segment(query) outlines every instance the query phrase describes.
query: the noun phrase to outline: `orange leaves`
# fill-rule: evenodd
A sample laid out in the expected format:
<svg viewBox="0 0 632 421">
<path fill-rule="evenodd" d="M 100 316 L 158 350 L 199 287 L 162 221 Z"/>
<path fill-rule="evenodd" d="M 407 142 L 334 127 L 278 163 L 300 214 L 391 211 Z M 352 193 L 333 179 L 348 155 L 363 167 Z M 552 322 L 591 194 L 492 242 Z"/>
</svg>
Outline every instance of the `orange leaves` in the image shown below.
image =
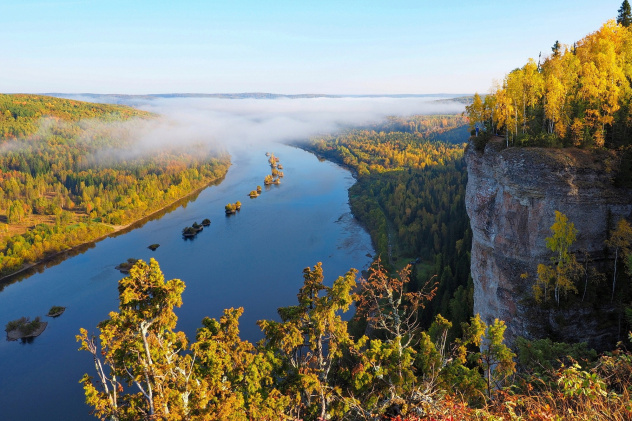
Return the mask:
<svg viewBox="0 0 632 421">
<path fill-rule="evenodd" d="M 385 324 L 384 320 L 379 319 L 383 316 L 389 318 L 395 317 L 396 313 L 402 311 L 406 313 L 399 318 L 400 321 L 408 321 L 416 325 L 416 316 L 417 310 L 423 309 L 427 303 L 434 297 L 437 291 L 437 282 L 431 283 L 432 279 L 425 284 L 419 291 L 414 292 L 408 291 L 407 285 L 410 281 L 410 266 L 406 266 L 395 276 L 389 275 L 381 264 L 379 257 L 372 265 L 367 279 L 360 279 L 361 288 L 357 304 L 358 312 L 367 316 L 368 320 L 376 322 L 380 325 Z"/>
</svg>

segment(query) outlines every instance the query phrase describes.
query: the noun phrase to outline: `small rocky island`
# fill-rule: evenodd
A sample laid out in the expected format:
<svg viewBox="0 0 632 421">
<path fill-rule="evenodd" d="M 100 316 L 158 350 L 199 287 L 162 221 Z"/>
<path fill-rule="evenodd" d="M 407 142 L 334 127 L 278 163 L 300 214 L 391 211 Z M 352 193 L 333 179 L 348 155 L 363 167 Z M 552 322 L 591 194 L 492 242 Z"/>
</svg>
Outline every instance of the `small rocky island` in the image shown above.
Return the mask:
<svg viewBox="0 0 632 421">
<path fill-rule="evenodd" d="M 156 244 L 152 244 L 147 247 L 152 251 L 155 251 L 159 246 L 160 248 L 160 244 L 154 243 Z"/>
<path fill-rule="evenodd" d="M 268 162 L 271 168 L 271 174 L 266 175 L 264 179 L 264 184 L 267 186 L 274 184 L 278 185 L 281 183 L 280 178 L 284 177 L 283 172 L 278 170 L 283 168 L 279 161 L 279 158 L 272 154 L 266 153 L 266 156 L 269 156 Z"/>
<path fill-rule="evenodd" d="M 277 184 L 277 186 L 281 182 L 279 177 L 275 178 L 272 175 L 268 174 L 264 179 L 264 184 L 266 185 Z"/>
<path fill-rule="evenodd" d="M 239 211 L 240 211 L 241 207 L 241 203 L 242 202 L 238 201 L 233 204 L 230 203 L 225 206 L 225 211 L 226 215 L 230 215 L 234 214 Z"/>
<path fill-rule="evenodd" d="M 64 313 L 66 309 L 66 307 L 60 306 L 52 306 L 47 315 L 49 317 L 55 318 L 58 317 Z"/>
<path fill-rule="evenodd" d="M 210 220 L 206 220 L 201 224 L 196 223 L 198 222 L 194 222 L 191 227 L 186 227 L 182 230 L 182 234 L 185 239 L 188 238 L 194 238 L 198 233 L 202 231 L 205 225 L 204 224 L 205 221 L 208 221 L 208 225 L 210 225 Z"/>
<path fill-rule="evenodd" d="M 120 271 L 122 273 L 127 274 L 129 273 L 131 268 L 135 265 L 138 260 L 139 259 L 133 258 L 128 258 L 126 262 L 120 263 L 119 265 L 115 266 L 115 269 Z"/>
<path fill-rule="evenodd" d="M 7 333 L 7 340 L 12 341 L 37 337 L 45 330 L 48 324 L 47 322 L 42 322 L 39 316 L 32 321 L 27 317 L 22 317 L 18 319 L 11 321 L 6 325 L 5 330 Z"/>
</svg>

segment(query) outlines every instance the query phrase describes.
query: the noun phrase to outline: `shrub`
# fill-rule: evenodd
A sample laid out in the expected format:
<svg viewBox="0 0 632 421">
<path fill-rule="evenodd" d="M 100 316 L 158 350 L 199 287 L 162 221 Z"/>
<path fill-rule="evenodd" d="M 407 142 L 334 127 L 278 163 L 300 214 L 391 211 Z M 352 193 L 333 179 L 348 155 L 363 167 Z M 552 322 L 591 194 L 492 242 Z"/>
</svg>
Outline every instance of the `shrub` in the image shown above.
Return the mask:
<svg viewBox="0 0 632 421">
<path fill-rule="evenodd" d="M 56 315 L 64 311 L 65 309 L 65 307 L 59 306 L 52 306 L 49 311 L 48 314 L 50 316 Z"/>
<path fill-rule="evenodd" d="M 20 332 L 26 336 L 30 335 L 34 332 L 40 327 L 41 323 L 40 317 L 38 315 L 34 320 L 29 322 L 27 317 L 25 324 L 24 322 L 19 328 Z"/>
<path fill-rule="evenodd" d="M 28 321 L 28 318 L 24 317 L 22 317 L 19 319 L 13 320 L 7 323 L 5 329 L 8 332 L 17 329 Z"/>
</svg>

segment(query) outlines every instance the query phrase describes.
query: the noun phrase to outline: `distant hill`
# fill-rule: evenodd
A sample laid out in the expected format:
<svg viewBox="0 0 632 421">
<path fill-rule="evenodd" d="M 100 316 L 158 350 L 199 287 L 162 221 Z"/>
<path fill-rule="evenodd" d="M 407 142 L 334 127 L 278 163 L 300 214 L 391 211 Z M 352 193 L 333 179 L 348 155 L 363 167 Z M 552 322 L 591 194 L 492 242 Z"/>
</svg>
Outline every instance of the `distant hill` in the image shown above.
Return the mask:
<svg viewBox="0 0 632 421">
<path fill-rule="evenodd" d="M 49 93 L 43 94 L 56 97 L 79 99 L 110 103 L 119 103 L 123 102 L 128 103 L 135 100 L 147 100 L 171 98 L 206 98 L 229 99 L 295 99 L 318 98 L 440 98 L 439 101 L 451 100 L 455 100 L 460 102 L 471 103 L 472 94 L 447 94 L 443 93 L 435 94 L 383 94 L 349 95 L 311 94 L 284 94 L 268 93 L 248 92 L 246 93 L 172 93 L 137 95 L 114 94 L 74 93 Z"/>
</svg>

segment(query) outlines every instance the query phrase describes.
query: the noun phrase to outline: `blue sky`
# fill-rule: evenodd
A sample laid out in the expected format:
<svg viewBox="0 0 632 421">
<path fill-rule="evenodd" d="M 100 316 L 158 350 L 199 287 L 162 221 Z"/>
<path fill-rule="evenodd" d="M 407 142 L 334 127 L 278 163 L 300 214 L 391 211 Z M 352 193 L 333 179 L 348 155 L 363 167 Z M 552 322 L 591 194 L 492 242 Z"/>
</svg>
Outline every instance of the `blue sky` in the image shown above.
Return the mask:
<svg viewBox="0 0 632 421">
<path fill-rule="evenodd" d="M 528 58 L 548 54 L 555 40 L 568 45 L 596 30 L 607 20 L 615 17 L 622 1 L 569 0 L 557 1 L 449 1 L 296 1 L 188 1 L 100 0 L 72 1 L 2 0 L 0 6 L 0 93 L 77 92 L 130 94 L 188 92 L 213 93 L 234 92 L 315 93 L 338 94 L 460 93 L 487 92 L 494 80 L 501 80 L 508 71 L 525 64 Z"/>
</svg>

